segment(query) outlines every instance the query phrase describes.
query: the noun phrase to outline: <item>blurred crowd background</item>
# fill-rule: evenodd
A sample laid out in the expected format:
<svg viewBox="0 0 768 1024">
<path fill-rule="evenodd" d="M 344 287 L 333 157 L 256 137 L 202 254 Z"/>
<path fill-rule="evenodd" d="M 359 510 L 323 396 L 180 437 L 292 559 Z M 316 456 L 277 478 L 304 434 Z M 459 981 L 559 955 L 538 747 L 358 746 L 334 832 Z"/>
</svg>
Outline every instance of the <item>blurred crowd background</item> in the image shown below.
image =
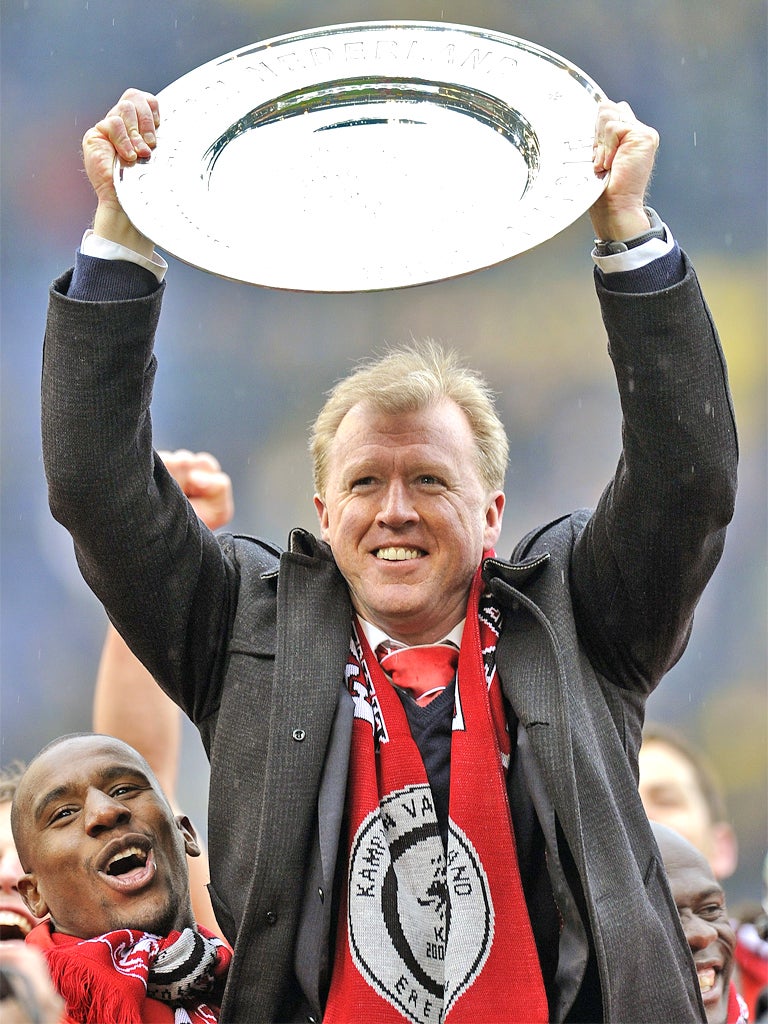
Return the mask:
<svg viewBox="0 0 768 1024">
<path fill-rule="evenodd" d="M 758 898 L 767 831 L 766 490 L 766 6 L 763 0 L 455 0 L 312 0 L 153 0 L 2 0 L 2 507 L 2 630 L 0 763 L 29 758 L 55 734 L 90 728 L 91 696 L 105 625 L 104 613 L 79 576 L 68 536 L 48 514 L 39 438 L 39 376 L 48 283 L 69 265 L 94 206 L 78 153 L 81 136 L 130 85 L 156 91 L 203 63 L 247 44 L 299 29 L 354 21 L 406 19 L 464 23 L 525 37 L 579 64 L 612 99 L 627 99 L 641 119 L 659 128 L 662 140 L 650 199 L 695 262 L 728 356 L 742 450 L 739 499 L 722 562 L 700 604 L 690 647 L 650 701 L 649 717 L 673 725 L 704 750 L 722 778 L 741 850 L 737 873 L 725 883 L 730 900 Z M 386 293 L 342 295 L 291 294 L 227 282 L 172 260 L 157 347 L 159 366 L 153 410 L 157 447 L 212 450 L 233 478 L 237 508 L 234 528 L 284 542 L 291 525 L 315 527 L 306 433 L 325 391 L 361 356 L 412 336 L 432 335 L 457 347 L 493 381 L 512 443 L 502 554 L 530 527 L 595 501 L 613 470 L 619 451 L 619 409 L 592 284 L 590 224 L 586 215 L 554 239 L 500 266 L 458 280 Z M 207 767 L 195 732 L 187 728 L 179 799 L 204 832 Z M 259 203 L 265 197 L 242 195 L 242 204 Z M 418 237 L 403 237 L 403 247 L 419 246 Z"/>
</svg>

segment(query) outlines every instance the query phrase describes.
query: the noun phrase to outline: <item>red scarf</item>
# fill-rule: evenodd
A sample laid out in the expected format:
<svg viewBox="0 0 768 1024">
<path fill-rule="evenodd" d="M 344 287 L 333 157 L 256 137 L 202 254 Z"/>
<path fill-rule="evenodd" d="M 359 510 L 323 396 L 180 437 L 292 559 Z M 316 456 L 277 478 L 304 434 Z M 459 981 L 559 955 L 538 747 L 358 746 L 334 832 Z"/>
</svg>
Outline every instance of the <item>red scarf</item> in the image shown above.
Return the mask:
<svg viewBox="0 0 768 1024">
<path fill-rule="evenodd" d="M 84 1024 L 145 1024 L 149 1021 L 174 1021 L 178 1024 L 214 1024 L 218 1019 L 218 1007 L 203 1001 L 203 994 L 222 989 L 231 960 L 231 951 L 220 939 L 199 925 L 197 931 L 205 940 L 204 962 L 191 954 L 186 960 L 177 956 L 171 984 L 156 981 L 164 959 L 174 954 L 189 936 L 190 928 L 183 933 L 175 931 L 163 938 L 143 932 L 126 929 L 118 930 L 87 940 L 55 932 L 49 921 L 44 921 L 30 932 L 25 941 L 43 950 L 46 957 L 54 986 L 65 1000 L 67 1020 Z M 179 989 L 179 976 L 183 977 L 180 997 L 174 998 L 170 991 Z M 190 943 L 184 947 L 186 953 L 194 945 Z"/>
<path fill-rule="evenodd" d="M 749 1018 L 749 1010 L 747 1004 L 738 992 L 732 981 L 729 987 L 727 1013 L 726 1024 L 748 1024 Z"/>
<path fill-rule="evenodd" d="M 520 878 L 505 781 L 510 745 L 494 654 L 502 617 L 487 595 L 481 600 L 481 569 L 472 583 L 459 659 L 451 747 L 448 847 L 443 847 L 426 772 L 399 699 L 372 653 L 363 632 L 354 630 L 346 677 L 355 705 L 348 792 L 349 836 L 348 875 L 342 903 L 333 975 L 324 1020 L 328 1024 L 347 1024 L 352 1021 L 380 1024 L 443 1022 L 453 1024 L 503 1019 L 507 1024 L 547 1022 L 548 1006 Z"/>
</svg>

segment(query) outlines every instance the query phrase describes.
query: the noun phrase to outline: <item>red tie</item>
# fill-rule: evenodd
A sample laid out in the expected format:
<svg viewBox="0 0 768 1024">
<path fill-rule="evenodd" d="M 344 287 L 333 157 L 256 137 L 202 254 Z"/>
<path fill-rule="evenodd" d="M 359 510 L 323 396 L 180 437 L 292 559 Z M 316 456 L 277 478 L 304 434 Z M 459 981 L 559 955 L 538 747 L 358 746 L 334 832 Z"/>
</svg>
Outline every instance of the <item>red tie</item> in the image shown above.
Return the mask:
<svg viewBox="0 0 768 1024">
<path fill-rule="evenodd" d="M 397 646 L 395 641 L 387 641 L 377 645 L 376 654 L 384 671 L 390 676 L 394 685 L 405 690 L 411 695 L 418 705 L 423 707 L 440 694 L 455 678 L 459 652 L 455 645 L 446 643 L 408 647 Z"/>
</svg>

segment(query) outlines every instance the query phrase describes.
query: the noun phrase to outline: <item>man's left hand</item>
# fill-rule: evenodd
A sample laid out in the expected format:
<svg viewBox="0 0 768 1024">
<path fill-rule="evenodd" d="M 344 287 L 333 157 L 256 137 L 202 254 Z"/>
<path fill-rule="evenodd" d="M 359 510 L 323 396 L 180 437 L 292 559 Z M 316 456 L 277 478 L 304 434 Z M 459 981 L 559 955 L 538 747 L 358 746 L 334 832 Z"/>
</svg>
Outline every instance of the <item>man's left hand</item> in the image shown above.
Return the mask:
<svg viewBox="0 0 768 1024">
<path fill-rule="evenodd" d="M 643 207 L 659 143 L 658 132 L 637 119 L 628 103 L 604 100 L 599 106 L 595 132 L 593 166 L 596 174 L 610 173 L 610 179 L 602 194 L 589 210 L 596 238 L 619 241 L 641 234 L 649 229 L 649 221 Z"/>
<path fill-rule="evenodd" d="M 227 524 L 234 515 L 234 505 L 231 480 L 228 474 L 222 471 L 218 460 L 208 452 L 193 452 L 183 449 L 174 451 L 162 451 L 158 454 L 189 500 L 199 518 L 212 530 Z"/>
</svg>

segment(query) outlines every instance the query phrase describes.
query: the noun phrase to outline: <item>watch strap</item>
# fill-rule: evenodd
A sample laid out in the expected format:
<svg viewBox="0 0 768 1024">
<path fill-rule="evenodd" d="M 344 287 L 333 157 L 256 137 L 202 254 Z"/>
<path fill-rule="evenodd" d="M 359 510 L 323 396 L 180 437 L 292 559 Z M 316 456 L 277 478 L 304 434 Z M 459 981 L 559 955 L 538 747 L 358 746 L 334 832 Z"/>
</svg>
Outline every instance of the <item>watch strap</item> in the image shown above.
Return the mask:
<svg viewBox="0 0 768 1024">
<path fill-rule="evenodd" d="M 651 207 L 646 207 L 645 211 L 649 218 L 650 225 L 649 230 L 638 235 L 622 241 L 594 239 L 594 254 L 599 257 L 615 255 L 637 247 L 653 239 L 658 239 L 666 242 L 666 230 L 657 213 Z"/>
</svg>

